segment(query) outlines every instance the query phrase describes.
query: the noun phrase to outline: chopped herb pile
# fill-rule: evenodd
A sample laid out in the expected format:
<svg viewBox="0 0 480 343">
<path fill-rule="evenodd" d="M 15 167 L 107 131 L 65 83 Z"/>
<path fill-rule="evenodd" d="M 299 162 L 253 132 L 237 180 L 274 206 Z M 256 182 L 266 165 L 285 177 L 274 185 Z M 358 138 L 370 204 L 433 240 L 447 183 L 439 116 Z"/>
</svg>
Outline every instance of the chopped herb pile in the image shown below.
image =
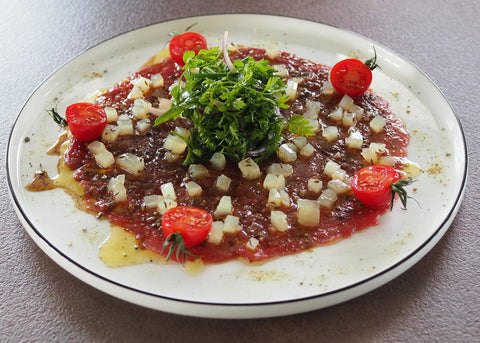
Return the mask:
<svg viewBox="0 0 480 343">
<path fill-rule="evenodd" d="M 264 159 L 276 151 L 283 138 L 282 131 L 285 127 L 285 119 L 280 115 L 279 108 L 287 108 L 288 98 L 285 94 L 285 82 L 275 74 L 276 70 L 270 65 L 268 60 L 255 61 L 252 57 L 234 61 L 232 71 L 227 67 L 218 48 L 200 51 L 196 57 L 193 52 L 186 52 L 183 58 L 186 62 L 181 80 L 171 91 L 174 102 L 169 111 L 156 119 L 155 126 L 181 116 L 192 120 L 191 137 L 187 140 L 188 152 L 184 164 L 189 164 L 209 159 L 214 152 L 220 152 L 231 159 L 240 160 L 248 156 L 249 151 L 263 151 L 258 160 Z"/>
</svg>

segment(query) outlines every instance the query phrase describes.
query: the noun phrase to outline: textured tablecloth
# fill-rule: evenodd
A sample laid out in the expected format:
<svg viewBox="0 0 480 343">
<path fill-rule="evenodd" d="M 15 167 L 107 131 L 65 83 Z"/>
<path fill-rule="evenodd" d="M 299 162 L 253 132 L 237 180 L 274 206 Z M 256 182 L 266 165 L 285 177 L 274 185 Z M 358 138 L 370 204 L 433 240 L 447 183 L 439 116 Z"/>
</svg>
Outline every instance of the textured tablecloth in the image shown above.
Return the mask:
<svg viewBox="0 0 480 343">
<path fill-rule="evenodd" d="M 17 115 L 30 94 L 44 78 L 68 60 L 85 49 L 115 35 L 153 23 L 188 16 L 221 13 L 255 13 L 284 15 L 321 22 L 359 33 L 383 44 L 406 57 L 429 75 L 449 99 L 463 125 L 467 137 L 470 175 L 464 201 L 454 222 L 437 246 L 412 268 L 398 278 L 367 294 L 342 304 L 308 313 L 278 318 L 254 320 L 223 320 L 201 319 L 159 312 L 133 305 L 98 291 L 67 273 L 45 255 L 25 232 L 16 216 L 8 194 L 5 168 L 0 169 L 0 243 L 0 342 L 105 342 L 109 341 L 206 342 L 309 342 L 313 341 L 346 342 L 480 342 L 480 321 L 479 278 L 480 259 L 479 202 L 480 184 L 478 176 L 480 147 L 478 137 L 480 131 L 479 82 L 480 60 L 480 4 L 477 0 L 435 1 L 383 1 L 379 0 L 295 1 L 250 0 L 234 1 L 23 1 L 1 1 L 0 27 L 1 95 L 0 154 L 4 162 L 9 133 Z"/>
</svg>

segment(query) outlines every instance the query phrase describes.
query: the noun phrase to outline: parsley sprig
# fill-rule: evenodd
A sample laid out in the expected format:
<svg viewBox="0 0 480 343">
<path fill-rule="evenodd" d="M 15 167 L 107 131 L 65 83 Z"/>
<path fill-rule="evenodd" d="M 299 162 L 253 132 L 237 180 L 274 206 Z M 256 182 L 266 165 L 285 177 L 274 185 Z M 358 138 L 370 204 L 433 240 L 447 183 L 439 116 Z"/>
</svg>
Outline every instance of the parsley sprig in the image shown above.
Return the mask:
<svg viewBox="0 0 480 343">
<path fill-rule="evenodd" d="M 280 115 L 279 108 L 287 108 L 288 98 L 285 94 L 285 84 L 281 78 L 275 74 L 276 70 L 270 65 L 268 60 L 255 61 L 251 56 L 233 62 L 234 69 L 230 70 L 221 58 L 222 52 L 217 48 L 200 51 L 196 57 L 192 51 L 184 54 L 185 65 L 181 80 L 171 91 L 174 102 L 170 110 L 156 119 L 155 126 L 183 115 L 192 121 L 191 137 L 187 140 L 188 152 L 184 162 L 186 165 L 208 159 L 215 152 L 221 152 L 233 160 L 240 160 L 246 157 L 249 151 L 262 148 L 263 153 L 259 160 L 264 159 L 274 152 L 283 139 L 282 131 L 285 126 L 285 119 Z"/>
</svg>

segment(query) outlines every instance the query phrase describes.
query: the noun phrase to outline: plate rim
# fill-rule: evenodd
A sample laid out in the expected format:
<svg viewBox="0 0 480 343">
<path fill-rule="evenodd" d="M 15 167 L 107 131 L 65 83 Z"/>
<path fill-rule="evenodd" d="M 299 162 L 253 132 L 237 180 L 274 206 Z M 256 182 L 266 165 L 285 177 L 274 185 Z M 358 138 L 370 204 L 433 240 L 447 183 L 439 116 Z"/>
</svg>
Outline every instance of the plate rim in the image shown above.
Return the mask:
<svg viewBox="0 0 480 343">
<path fill-rule="evenodd" d="M 260 307 L 295 303 L 324 298 L 338 294 L 364 286 L 368 286 L 374 280 L 398 270 L 403 264 L 406 268 L 384 282 L 370 288 L 367 292 L 377 288 L 392 280 L 406 271 L 415 264 L 435 246 L 449 228 L 462 202 L 468 178 L 469 164 L 465 133 L 460 120 L 453 107 L 444 93 L 433 81 L 428 75 L 408 59 L 389 48 L 359 33 L 332 25 L 305 19 L 290 16 L 250 13 L 227 13 L 223 14 L 208 14 L 196 16 L 179 17 L 141 26 L 109 37 L 83 50 L 62 64 L 44 78 L 29 95 L 19 111 L 11 128 L 6 149 L 6 171 L 8 190 L 16 212 L 23 227 L 25 222 L 31 231 L 35 233 L 35 238 L 39 239 L 51 249 L 49 253 L 41 247 L 34 237 L 25 229 L 37 246 L 58 265 L 81 281 L 112 296 L 119 297 L 110 292 L 81 278 L 73 271 L 67 269 L 53 258 L 50 253 L 53 253 L 64 259 L 71 266 L 89 274 L 100 281 L 105 283 L 134 293 L 139 293 L 146 296 L 187 304 L 221 307 Z M 10 170 L 10 158 L 12 154 L 13 136 L 21 115 L 31 99 L 47 81 L 51 78 L 60 70 L 80 56 L 106 42 L 121 36 L 146 28 L 181 20 L 219 16 L 223 17 L 254 16 L 265 18 L 284 18 L 295 21 L 304 22 L 331 28 L 354 35 L 375 43 L 404 60 L 422 74 L 435 89 L 449 106 L 461 135 L 465 163 L 461 183 L 455 201 L 442 222 L 428 238 L 412 252 L 394 264 L 379 272 L 361 280 L 343 287 L 326 292 L 309 296 L 290 299 L 249 303 L 226 303 L 183 299 L 156 294 L 123 284 L 105 277 L 73 260 L 56 247 L 45 237 L 41 233 L 23 211 L 13 185 Z M 333 302 L 336 304 L 364 294 L 354 295 L 341 301 Z M 145 306 L 130 299 L 120 298 L 125 301 Z M 424 248 L 433 243 L 432 247 L 424 252 Z M 152 307 L 152 309 L 163 310 L 159 308 Z M 413 262 L 410 266 L 408 262 Z M 298 313 L 303 311 L 294 311 Z"/>
</svg>

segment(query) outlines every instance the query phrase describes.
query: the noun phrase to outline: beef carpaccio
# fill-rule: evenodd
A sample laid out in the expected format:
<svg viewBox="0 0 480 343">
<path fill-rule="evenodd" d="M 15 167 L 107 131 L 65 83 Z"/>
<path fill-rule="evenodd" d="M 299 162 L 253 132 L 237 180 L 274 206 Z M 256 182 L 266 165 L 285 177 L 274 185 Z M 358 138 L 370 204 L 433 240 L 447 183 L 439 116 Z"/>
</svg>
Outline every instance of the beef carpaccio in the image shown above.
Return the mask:
<svg viewBox="0 0 480 343">
<path fill-rule="evenodd" d="M 62 157 L 83 189 L 82 207 L 134 234 L 141 248 L 160 253 L 165 240 L 161 227 L 162 212 L 173 206 L 191 206 L 201 208 L 209 212 L 215 221 L 209 236 L 204 242 L 189 249 L 193 255 L 208 263 L 240 258 L 249 261 L 258 261 L 300 252 L 350 236 L 355 232 L 377 224 L 379 216 L 388 211 L 388 207 L 376 208 L 365 206 L 354 196 L 350 188 L 350 179 L 356 171 L 372 163 L 387 163 L 400 168 L 402 158 L 406 156 L 409 136 L 404 124 L 389 110 L 388 103 L 370 90 L 359 96 L 352 98 L 338 94 L 331 86 L 329 80 L 330 67 L 307 60 L 286 52 L 270 53 L 263 49 L 239 47 L 230 53 L 231 60 L 252 56 L 255 60 L 268 59 L 292 90 L 288 108 L 279 111 L 286 121 L 294 115 L 301 115 L 309 120 L 316 133 L 309 137 L 298 136 L 285 129 L 284 139 L 276 154 L 257 164 L 260 172 L 258 177 L 246 177 L 236 161 L 227 160 L 225 165 L 210 160 L 188 166 L 184 166 L 185 147 L 169 144 L 192 127 L 188 119 L 180 118 L 155 126 L 155 119 L 170 102 L 170 90 L 181 75 L 181 68 L 168 57 L 159 63 L 147 66 L 96 97 L 95 103 L 115 113 L 98 142 L 104 143 L 94 148 L 91 142 L 81 142 L 70 136 L 68 147 Z M 98 156 L 103 149 L 113 154 L 115 162 L 107 166 L 99 166 Z M 253 157 L 246 160 L 247 164 L 256 164 Z M 119 190 L 125 194 L 122 198 L 117 197 Z"/>
</svg>

